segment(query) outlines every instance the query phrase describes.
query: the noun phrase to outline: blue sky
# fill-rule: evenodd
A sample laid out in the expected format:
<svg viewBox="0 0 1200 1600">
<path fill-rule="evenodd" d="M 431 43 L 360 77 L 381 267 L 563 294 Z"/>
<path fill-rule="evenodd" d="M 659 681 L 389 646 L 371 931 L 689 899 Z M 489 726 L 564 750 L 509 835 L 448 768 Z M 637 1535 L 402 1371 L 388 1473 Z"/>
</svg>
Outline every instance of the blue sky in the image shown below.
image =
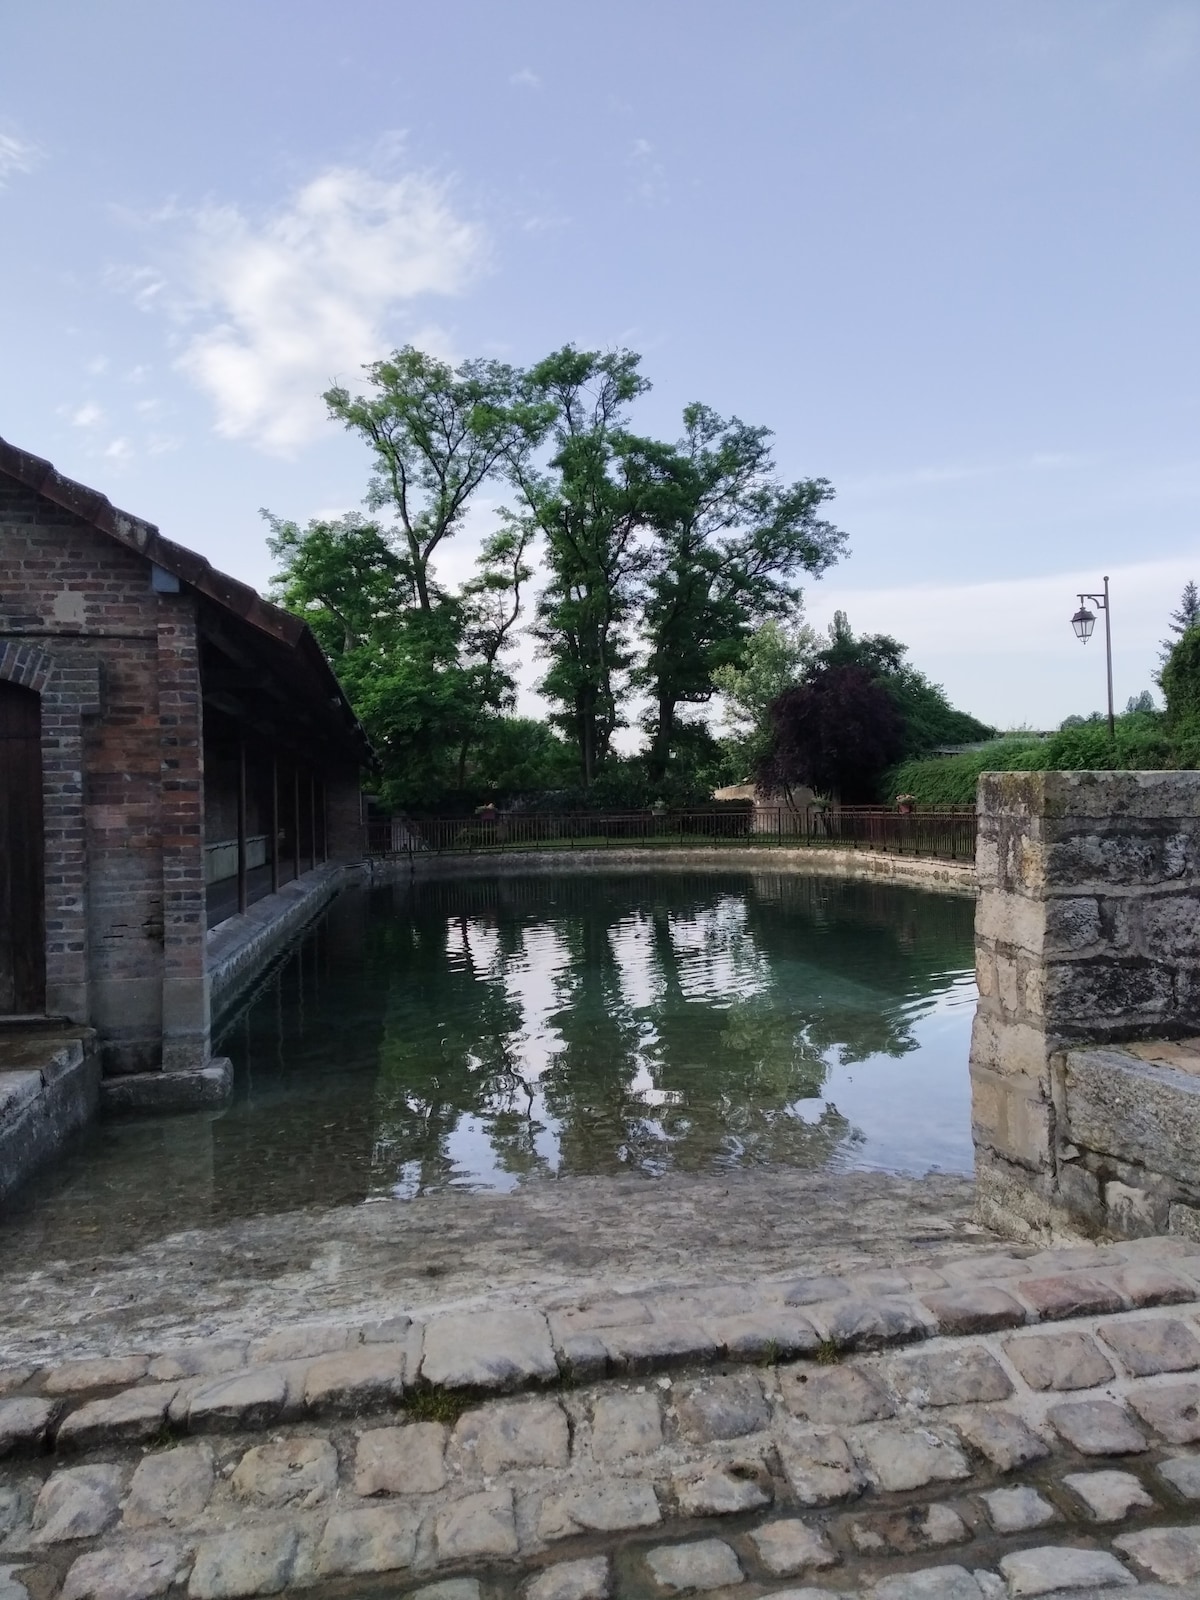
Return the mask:
<svg viewBox="0 0 1200 1600">
<path fill-rule="evenodd" d="M 358 504 L 369 465 L 359 446 L 324 419 L 320 390 L 407 339 L 452 357 L 486 353 L 525 363 L 566 342 L 638 348 L 654 386 L 638 424 L 672 437 L 690 399 L 774 428 L 782 472 L 831 478 L 852 554 L 805 596 L 815 622 L 843 605 L 858 628 L 894 631 L 961 705 L 1001 724 L 1049 725 L 1103 701 L 1103 656 L 1070 635 L 1075 590 L 1112 575 L 1117 700 L 1148 686 L 1167 616 L 1186 577 L 1199 574 L 1200 2 L 1164 0 L 904 0 L 607 0 L 603 6 L 532 0 L 450 0 L 445 4 L 254 0 L 44 0 L 5 7 L 0 74 L 0 431 L 260 587 L 271 572 L 258 507 L 301 519 Z M 442 568 L 447 578 L 466 572 L 487 504 Z"/>
</svg>

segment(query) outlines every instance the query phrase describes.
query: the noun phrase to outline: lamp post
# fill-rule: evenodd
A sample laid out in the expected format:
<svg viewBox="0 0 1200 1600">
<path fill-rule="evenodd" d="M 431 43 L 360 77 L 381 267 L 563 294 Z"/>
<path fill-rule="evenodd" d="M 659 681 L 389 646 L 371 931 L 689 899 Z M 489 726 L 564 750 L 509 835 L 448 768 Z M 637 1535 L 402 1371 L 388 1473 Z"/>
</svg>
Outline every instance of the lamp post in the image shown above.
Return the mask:
<svg viewBox="0 0 1200 1600">
<path fill-rule="evenodd" d="M 1085 644 L 1092 634 L 1096 620 L 1094 612 L 1088 609 L 1088 601 L 1104 612 L 1106 645 L 1108 709 L 1108 724 L 1110 740 L 1115 738 L 1109 586 L 1109 579 L 1107 575 L 1103 579 L 1103 594 L 1079 593 L 1080 607 L 1071 619 L 1076 636 Z"/>
</svg>

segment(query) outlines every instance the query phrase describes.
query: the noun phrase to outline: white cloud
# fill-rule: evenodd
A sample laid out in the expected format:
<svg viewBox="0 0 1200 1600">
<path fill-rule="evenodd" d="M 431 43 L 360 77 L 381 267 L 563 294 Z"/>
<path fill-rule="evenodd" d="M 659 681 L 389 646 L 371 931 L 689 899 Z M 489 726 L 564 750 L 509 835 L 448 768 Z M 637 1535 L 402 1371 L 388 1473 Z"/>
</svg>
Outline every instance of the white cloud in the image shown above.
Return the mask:
<svg viewBox="0 0 1200 1600">
<path fill-rule="evenodd" d="M 528 67 L 524 67 L 511 75 L 509 79 L 510 84 L 517 87 L 535 89 L 541 86 L 541 77 Z"/>
<path fill-rule="evenodd" d="M 43 153 L 37 145 L 14 135 L 0 132 L 0 188 L 4 187 L 10 177 L 30 173 L 41 159 Z"/>
<path fill-rule="evenodd" d="M 104 457 L 118 464 L 124 464 L 132 458 L 133 450 L 129 441 L 123 437 L 118 437 L 110 442 L 103 451 Z"/>
<path fill-rule="evenodd" d="M 104 413 L 101 407 L 93 402 L 87 402 L 75 410 L 70 416 L 71 425 L 82 428 L 91 428 L 96 426 L 104 420 Z"/>
<path fill-rule="evenodd" d="M 459 294 L 480 269 L 487 245 L 481 228 L 455 214 L 444 185 L 419 174 L 384 180 L 357 168 L 330 168 L 298 190 L 288 202 L 264 217 L 251 217 L 232 205 L 162 213 L 158 224 L 183 228 L 175 262 L 168 271 L 150 265 L 122 273 L 118 279 L 144 309 L 165 309 L 185 329 L 183 350 L 175 365 L 214 402 L 217 432 L 286 457 L 327 426 L 320 394 L 334 380 L 356 381 L 361 364 L 380 357 L 395 340 L 391 325 L 399 309 L 427 294 Z M 444 350 L 448 342 L 440 328 L 410 326 L 406 336 Z"/>
</svg>

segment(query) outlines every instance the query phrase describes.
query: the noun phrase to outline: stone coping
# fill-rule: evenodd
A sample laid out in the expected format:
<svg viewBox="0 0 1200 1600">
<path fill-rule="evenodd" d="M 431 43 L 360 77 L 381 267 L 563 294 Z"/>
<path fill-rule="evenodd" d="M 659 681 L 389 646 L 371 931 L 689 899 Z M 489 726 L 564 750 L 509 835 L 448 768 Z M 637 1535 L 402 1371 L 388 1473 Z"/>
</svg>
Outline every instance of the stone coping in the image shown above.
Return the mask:
<svg viewBox="0 0 1200 1600">
<path fill-rule="evenodd" d="M 421 1600 L 636 1600 L 685 1592 L 904 1600 L 1016 1600 L 1050 1594 L 1194 1594 L 1200 1567 L 1200 1252 L 1176 1240 L 1147 1245 L 985 1254 L 906 1273 L 796 1279 L 775 1318 L 805 1318 L 819 1339 L 796 1357 L 766 1338 L 766 1314 L 746 1307 L 747 1286 L 705 1290 L 705 1306 L 644 1303 L 643 1321 L 611 1302 L 433 1320 L 422 1331 L 417 1386 L 405 1387 L 404 1366 L 418 1324 L 374 1328 L 352 1347 L 310 1327 L 282 1330 L 257 1366 L 224 1369 L 212 1349 L 153 1372 L 146 1356 L 8 1377 L 0 1429 L 0 1597 L 113 1600 L 170 1593 L 205 1600 L 303 1590 L 358 1599 L 454 1580 Z M 606 1347 L 605 1377 L 530 1372 L 537 1349 L 591 1336 Z M 726 1328 L 720 1352 L 700 1344 L 703 1329 Z M 495 1388 L 542 1381 L 537 1393 L 495 1394 Z M 665 1328 L 698 1330 L 664 1342 Z M 495 1365 L 503 1335 L 510 1366 Z"/>
<path fill-rule="evenodd" d="M 42 1163 L 54 1155 L 66 1137 L 85 1123 L 95 1111 L 99 1096 L 100 1066 L 93 1029 L 38 1020 L 25 1027 L 9 1026 L 0 1032 L 0 1200 L 13 1191 Z"/>
</svg>

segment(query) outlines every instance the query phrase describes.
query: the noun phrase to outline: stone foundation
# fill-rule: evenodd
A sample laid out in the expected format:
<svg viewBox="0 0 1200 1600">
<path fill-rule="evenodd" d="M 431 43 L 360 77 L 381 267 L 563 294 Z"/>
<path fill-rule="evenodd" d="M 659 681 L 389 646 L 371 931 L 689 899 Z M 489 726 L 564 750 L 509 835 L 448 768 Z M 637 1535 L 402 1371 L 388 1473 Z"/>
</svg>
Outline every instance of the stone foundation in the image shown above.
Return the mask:
<svg viewBox="0 0 1200 1600">
<path fill-rule="evenodd" d="M 93 1031 L 66 1027 L 8 1027 L 0 1031 L 0 1202 L 39 1166 L 59 1151 L 64 1140 L 90 1120 L 97 1105 L 101 1068 Z"/>
</svg>

